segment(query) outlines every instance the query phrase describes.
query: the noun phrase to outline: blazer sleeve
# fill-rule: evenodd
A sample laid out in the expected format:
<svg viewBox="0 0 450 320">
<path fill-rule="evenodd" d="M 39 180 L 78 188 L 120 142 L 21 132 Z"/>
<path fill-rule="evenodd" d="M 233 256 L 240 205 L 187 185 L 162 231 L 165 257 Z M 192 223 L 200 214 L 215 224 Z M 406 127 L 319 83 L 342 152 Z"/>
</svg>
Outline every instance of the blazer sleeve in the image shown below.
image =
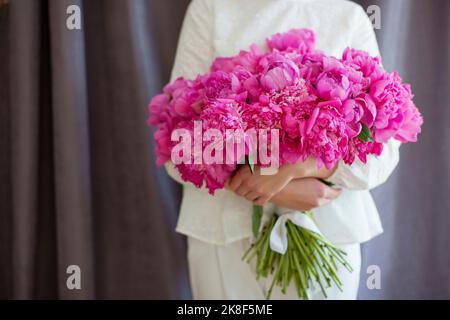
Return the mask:
<svg viewBox="0 0 450 320">
<path fill-rule="evenodd" d="M 173 67 L 170 79 L 171 82 L 181 76 L 187 79 L 193 79 L 199 74 L 206 73 L 209 69 L 213 56 L 213 31 L 214 25 L 213 18 L 212 1 L 206 0 L 192 0 L 187 9 L 183 22 L 179 38 Z M 180 174 L 172 163 L 169 160 L 165 165 L 166 170 L 170 177 L 182 184 L 188 184 L 181 179 Z"/>
<path fill-rule="evenodd" d="M 401 143 L 391 138 L 384 146 L 382 154 L 378 157 L 374 155 L 369 155 L 365 164 L 358 159 L 351 165 L 347 165 L 341 161 L 339 162 L 336 170 L 332 176 L 327 179 L 330 182 L 343 188 L 359 190 L 372 189 L 384 183 L 391 174 L 397 165 L 399 160 L 399 147 Z M 356 22 L 354 31 L 350 46 L 356 49 L 367 51 L 371 56 L 380 56 L 380 53 L 375 34 L 371 21 L 362 7 L 357 6 Z"/>
</svg>

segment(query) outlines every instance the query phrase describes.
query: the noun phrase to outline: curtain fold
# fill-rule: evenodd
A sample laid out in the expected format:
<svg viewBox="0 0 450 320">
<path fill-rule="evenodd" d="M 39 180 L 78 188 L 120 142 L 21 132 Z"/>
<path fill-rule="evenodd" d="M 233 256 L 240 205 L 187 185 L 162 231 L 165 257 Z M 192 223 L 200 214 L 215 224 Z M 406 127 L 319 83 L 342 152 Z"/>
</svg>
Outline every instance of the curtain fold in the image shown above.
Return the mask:
<svg viewBox="0 0 450 320">
<path fill-rule="evenodd" d="M 11 268 L 12 296 L 17 297 L 30 298 L 38 295 L 36 274 L 40 274 L 42 269 L 37 261 L 42 261 L 42 266 L 49 270 L 54 270 L 54 252 L 46 251 L 37 256 L 36 251 L 41 245 L 39 234 L 48 239 L 49 246 L 54 246 L 54 220 L 49 214 L 52 209 L 53 186 L 52 179 L 53 172 L 48 169 L 47 163 L 51 162 L 49 155 L 52 147 L 49 138 L 51 134 L 48 110 L 49 96 L 49 88 L 43 84 L 49 80 L 49 74 L 46 67 L 49 63 L 48 48 L 48 38 L 42 30 L 46 28 L 45 11 L 39 2 L 30 2 L 18 11 L 17 2 L 11 2 L 9 9 L 9 23 L 8 27 L 9 45 L 9 108 L 11 123 L 10 131 L 11 147 L 11 231 L 12 264 Z M 51 278 L 46 288 L 41 290 L 54 291 L 54 278 Z M 35 215 L 36 211 L 43 214 Z M 45 223 L 41 222 L 46 219 Z"/>
<path fill-rule="evenodd" d="M 0 85 L 0 182 L 0 251 L 4 260 L 9 262 L 0 263 L 0 288 L 4 288 L 0 292 L 0 299 L 4 299 L 11 296 L 12 265 L 11 264 L 12 257 L 11 255 L 12 251 L 10 239 L 11 239 L 11 215 L 9 214 L 11 206 L 11 164 L 10 123 L 9 108 L 6 106 L 9 105 L 9 91 L 7 85 Z M 0 3 L 0 39 L 7 39 L 8 9 Z M 9 66 L 8 47 L 9 49 L 8 41 L 4 41 L 0 48 L 0 60 L 4 66 Z M 0 84 L 8 84 L 8 72 L 5 71 L 5 67 L 0 68 Z"/>
<path fill-rule="evenodd" d="M 58 296 L 62 298 L 71 298 L 75 296 L 82 298 L 94 298 L 93 269 L 94 258 L 92 245 L 93 241 L 91 202 L 90 160 L 91 154 L 89 141 L 87 88 L 84 33 L 70 30 L 64 27 L 66 23 L 66 8 L 71 5 L 82 6 L 82 1 L 63 1 L 57 0 L 48 2 L 51 68 L 51 91 L 54 183 L 56 244 L 58 279 L 65 280 L 67 266 L 74 264 L 79 266 L 82 271 L 83 287 L 81 291 L 68 292 L 65 281 L 58 281 Z M 76 237 L 77 241 L 72 241 Z"/>
</svg>

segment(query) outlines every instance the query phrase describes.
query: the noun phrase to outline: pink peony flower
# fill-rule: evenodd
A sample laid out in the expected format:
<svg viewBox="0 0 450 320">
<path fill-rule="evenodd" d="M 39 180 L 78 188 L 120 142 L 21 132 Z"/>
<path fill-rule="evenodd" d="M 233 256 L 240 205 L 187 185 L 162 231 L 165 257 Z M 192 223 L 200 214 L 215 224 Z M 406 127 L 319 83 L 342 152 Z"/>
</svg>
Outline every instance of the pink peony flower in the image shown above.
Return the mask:
<svg viewBox="0 0 450 320">
<path fill-rule="evenodd" d="M 196 116 L 199 112 L 202 106 L 201 92 L 199 90 L 197 81 L 186 80 L 180 77 L 172 83 L 165 86 L 163 92 L 170 96 L 170 104 L 167 109 L 169 113 L 177 117 L 186 118 L 191 118 Z"/>
<path fill-rule="evenodd" d="M 358 104 L 359 103 L 363 111 L 361 122 L 363 124 L 370 128 L 373 126 L 376 117 L 377 111 L 376 106 L 369 94 L 363 93 L 356 97 L 355 100 Z"/>
<path fill-rule="evenodd" d="M 294 50 L 299 53 L 302 54 L 313 51 L 315 43 L 315 39 L 313 31 L 308 29 L 292 29 L 287 32 L 275 34 L 267 40 L 268 47 L 272 50 L 277 49 L 275 50 L 283 51 Z"/>
<path fill-rule="evenodd" d="M 412 95 L 408 86 L 401 83 L 401 80 L 395 72 L 391 74 L 386 74 L 380 79 L 373 83 L 370 88 L 370 96 L 376 105 L 377 113 L 374 123 L 376 129 L 373 136 L 376 142 L 385 142 L 390 138 L 394 137 L 399 130 L 404 126 L 405 117 L 404 108 L 401 106 L 409 105 L 412 98 Z"/>
<path fill-rule="evenodd" d="M 209 143 L 214 143 L 218 150 L 224 151 L 226 146 L 227 134 L 227 129 L 238 130 L 244 130 L 243 123 L 240 114 L 240 105 L 234 99 L 216 99 L 207 104 L 201 113 L 200 118 L 203 130 L 214 129 L 219 130 L 222 134 L 224 140 L 218 141 L 203 141 L 203 150 Z M 195 153 L 194 146 L 192 146 L 191 155 L 191 164 L 182 163 L 177 165 L 177 169 L 180 171 L 182 179 L 186 181 L 190 181 L 198 187 L 202 187 L 203 181 L 211 194 L 214 194 L 215 190 L 223 188 L 225 183 L 230 177 L 235 170 L 240 159 L 234 158 L 232 164 L 228 164 L 223 154 L 221 163 L 209 163 L 204 159 L 205 155 L 202 149 L 202 164 L 194 164 Z M 193 132 L 192 124 L 186 127 Z M 238 156 L 237 151 L 233 155 Z"/>
<path fill-rule="evenodd" d="M 304 79 L 310 82 L 315 84 L 319 75 L 323 72 L 324 66 L 323 62 L 325 55 L 322 51 L 315 51 L 314 52 L 310 52 L 303 55 L 299 67 L 300 72 L 300 76 Z"/>
<path fill-rule="evenodd" d="M 223 134 L 228 129 L 244 129 L 243 121 L 241 115 L 241 104 L 232 99 L 217 99 L 212 101 L 203 109 L 201 113 L 200 120 L 202 120 L 203 128 L 206 129 L 212 128 L 220 130 Z"/>
<path fill-rule="evenodd" d="M 264 56 L 261 50 L 256 44 L 252 44 L 249 51 L 241 50 L 238 55 L 230 57 L 217 57 L 213 62 L 211 66 L 211 72 L 220 71 L 229 72 L 233 72 L 239 67 L 243 68 L 251 73 L 257 73 L 259 60 Z"/>
<path fill-rule="evenodd" d="M 281 127 L 281 121 L 282 111 L 280 107 L 276 105 L 270 104 L 253 103 L 248 105 L 243 109 L 242 114 L 242 118 L 246 128 L 263 129 L 271 129 L 275 128 L 280 129 Z"/>
<path fill-rule="evenodd" d="M 268 91 L 275 90 L 280 90 L 284 88 L 293 84 L 299 76 L 299 70 L 296 64 L 292 61 L 288 59 L 283 55 L 276 51 L 268 54 L 260 60 L 259 64 L 262 69 L 260 79 L 261 86 L 264 90 Z"/>
<path fill-rule="evenodd" d="M 368 53 L 363 51 L 350 48 L 346 48 L 343 53 L 342 58 L 343 63 L 357 71 L 361 71 L 364 77 L 369 78 L 371 82 L 375 81 L 379 79 L 383 76 L 385 72 L 381 65 L 381 61 L 380 57 L 371 57 Z"/>
<path fill-rule="evenodd" d="M 168 122 L 164 122 L 159 125 L 153 136 L 155 140 L 156 144 L 156 161 L 157 165 L 162 165 L 171 159 L 171 151 L 173 146 L 173 142 L 171 140 L 172 126 L 169 120 Z"/>
<path fill-rule="evenodd" d="M 147 121 L 149 125 L 156 125 L 163 122 L 172 117 L 178 117 L 177 113 L 174 107 L 177 101 L 180 96 L 184 96 L 187 89 L 189 85 L 189 81 L 186 80 L 182 77 L 180 77 L 171 83 L 165 86 L 162 93 L 157 95 L 152 98 L 150 102 L 148 107 L 149 117 Z"/>
<path fill-rule="evenodd" d="M 340 99 L 341 101 L 347 99 L 351 91 L 351 84 L 348 76 L 347 71 L 343 64 L 338 60 L 334 58 L 330 57 L 325 57 L 323 66 L 324 70 L 317 78 L 316 85 L 318 95 L 321 99 L 326 100 Z"/>
<path fill-rule="evenodd" d="M 303 148 L 303 161 L 310 155 L 316 158 L 319 167 L 323 165 L 330 170 L 348 151 L 348 142 L 347 127 L 344 114 L 342 112 L 342 104 L 338 99 L 332 101 L 320 102 L 313 110 L 308 120 L 300 122 L 301 141 Z"/>
<path fill-rule="evenodd" d="M 281 128 L 289 137 L 294 138 L 299 137 L 299 121 L 308 118 L 314 106 L 315 96 L 309 93 L 309 88 L 304 80 L 300 79 L 293 85 L 285 88 L 279 92 L 274 92 L 269 95 L 269 103 L 272 107 L 275 106 L 279 107 L 282 111 Z"/>
<path fill-rule="evenodd" d="M 170 95 L 165 93 L 164 93 L 156 95 L 152 98 L 150 102 L 148 107 L 149 117 L 147 121 L 148 125 L 152 125 L 154 126 L 159 124 L 163 122 L 162 117 L 162 115 L 168 112 L 169 112 L 168 106 L 170 101 Z"/>
<path fill-rule="evenodd" d="M 369 154 L 373 154 L 377 156 L 381 155 L 383 148 L 383 144 L 381 143 L 371 141 L 365 142 L 355 137 L 349 141 L 349 147 L 347 152 L 343 158 L 344 162 L 348 164 L 352 164 L 357 156 L 363 163 L 367 163 L 367 157 Z"/>
<path fill-rule="evenodd" d="M 240 96 L 239 93 L 242 93 L 243 90 L 241 82 L 237 76 L 233 73 L 229 73 L 221 71 L 215 71 L 203 76 L 199 76 L 197 80 L 201 84 L 200 89 L 201 87 L 203 93 L 203 97 L 205 101 L 217 99 L 230 98 L 240 98 L 245 100 L 246 95 Z"/>
<path fill-rule="evenodd" d="M 423 118 L 422 116 L 412 101 L 409 101 L 402 106 L 402 110 L 404 114 L 404 120 L 402 125 L 396 133 L 394 138 L 402 142 L 417 142 L 417 136 L 421 131 L 421 126 L 423 123 Z"/>
<path fill-rule="evenodd" d="M 157 127 L 155 134 L 157 163 L 160 165 L 171 159 L 171 152 L 175 145 L 171 140 L 173 130 L 181 128 L 190 131 L 193 137 L 195 120 L 202 120 L 202 130 L 214 129 L 219 131 L 224 140 L 203 141 L 202 151 L 223 152 L 232 137 L 227 135 L 228 130 L 241 130 L 245 144 L 244 154 L 248 156 L 254 147 L 253 142 L 245 130 L 252 129 L 279 129 L 280 165 L 294 163 L 312 156 L 316 158 L 319 166 L 333 167 L 339 160 L 351 165 L 357 158 L 365 164 L 369 154 L 380 155 L 383 149 L 383 143 L 393 138 L 403 142 L 416 141 L 424 120 L 413 102 L 410 86 L 403 83 L 396 73 L 389 74 L 382 68 L 380 57 L 372 57 L 366 52 L 349 48 L 344 50 L 341 60 L 314 49 L 314 33 L 307 29 L 293 29 L 284 33 L 278 33 L 267 39 L 268 52 L 263 52 L 257 45 L 252 45 L 249 51 L 240 51 L 236 56 L 215 58 L 208 73 L 199 75 L 193 81 L 180 77 L 164 87 L 163 92 L 150 100 L 148 124 Z M 224 163 L 207 163 L 202 152 L 202 164 L 194 164 L 194 146 L 192 146 L 190 162 L 176 165 L 184 181 L 189 181 L 198 187 L 205 185 L 211 194 L 222 187 L 234 172 L 242 159 L 235 150 L 233 158 L 224 158 Z M 370 130 L 373 140 L 366 134 L 362 135 L 363 130 Z M 268 149 L 274 138 L 268 134 Z"/>
<path fill-rule="evenodd" d="M 190 157 L 187 163 L 183 162 L 175 165 L 177 169 L 180 173 L 181 177 L 184 181 L 189 181 L 199 188 L 204 186 L 208 189 L 209 193 L 213 195 L 217 189 L 222 189 L 225 183 L 236 169 L 238 161 L 235 158 L 233 164 L 227 164 L 222 155 L 221 156 L 222 161 L 219 163 L 207 163 L 205 156 L 207 156 L 204 149 L 211 143 L 215 144 L 218 150 L 224 150 L 225 146 L 225 141 L 207 141 L 203 139 L 202 142 L 201 154 L 196 154 L 197 150 L 195 148 L 194 143 L 191 142 Z M 214 104 L 207 105 L 202 112 L 201 118 L 202 129 L 205 130 L 212 128 L 222 130 L 225 138 L 225 130 L 237 126 L 241 127 L 234 115 L 227 115 L 232 106 L 225 103 L 214 102 Z M 194 123 L 191 121 L 184 121 L 179 123 L 178 127 L 190 131 L 192 139 L 202 139 L 202 135 L 198 135 L 194 137 Z M 219 127 L 210 127 L 218 124 L 219 121 L 229 117 L 235 119 L 226 121 Z M 199 155 L 201 158 L 201 163 L 196 163 L 195 160 Z M 218 112 L 212 112 L 216 107 Z M 209 117 L 214 114 L 214 119 Z"/>
<path fill-rule="evenodd" d="M 342 109 L 343 115 L 348 127 L 347 130 L 348 137 L 351 138 L 356 137 L 361 131 L 362 126 L 361 121 L 362 116 L 363 118 L 364 111 L 363 107 L 364 103 L 364 99 L 347 99 L 342 105 Z"/>
<path fill-rule="evenodd" d="M 214 195 L 215 191 L 223 188 L 225 183 L 232 175 L 236 169 L 237 165 L 217 164 L 212 164 L 208 165 L 200 164 L 186 164 L 183 163 L 176 165 L 177 170 L 179 171 L 182 179 L 192 183 L 199 188 L 205 185 L 208 190 L 210 194 Z"/>
</svg>

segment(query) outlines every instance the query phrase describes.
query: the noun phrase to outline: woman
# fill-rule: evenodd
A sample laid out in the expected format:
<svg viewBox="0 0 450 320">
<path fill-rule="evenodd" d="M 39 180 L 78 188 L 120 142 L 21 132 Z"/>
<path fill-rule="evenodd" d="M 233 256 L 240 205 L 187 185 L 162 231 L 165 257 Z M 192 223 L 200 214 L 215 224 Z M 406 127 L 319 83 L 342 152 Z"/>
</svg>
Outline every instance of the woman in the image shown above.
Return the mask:
<svg viewBox="0 0 450 320">
<path fill-rule="evenodd" d="M 275 176 L 251 175 L 247 167 L 243 166 L 227 184 L 227 190 L 219 190 L 213 198 L 203 189 L 196 189 L 192 184 L 185 184 L 177 231 L 188 236 L 188 255 L 191 283 L 194 299 L 263 299 L 271 279 L 256 280 L 253 267 L 240 259 L 251 242 L 251 203 L 265 204 L 265 213 L 271 213 L 273 204 L 302 211 L 312 209 L 317 226 L 326 237 L 347 253 L 347 258 L 355 271 L 338 270 L 343 284 L 343 293 L 335 287 L 328 289 L 328 299 L 356 299 L 361 265 L 360 244 L 383 232 L 376 207 L 368 190 L 382 184 L 392 172 L 398 161 L 398 142 L 389 141 L 380 157 L 369 157 L 367 164 L 357 162 L 350 166 L 340 163 L 331 170 L 317 170 L 314 159 L 295 165 L 283 166 Z M 379 55 L 376 39 L 369 19 L 362 8 L 354 3 L 342 0 L 193 0 L 187 11 L 179 41 L 174 67 L 172 73 L 172 80 L 179 76 L 194 78 L 197 74 L 207 72 L 214 57 L 232 55 L 254 43 L 264 47 L 265 38 L 277 32 L 283 32 L 293 28 L 310 28 L 316 33 L 317 48 L 330 55 L 339 56 L 347 46 L 367 51 L 374 56 Z M 295 290 L 292 286 L 285 296 L 277 288 L 271 296 L 275 299 L 297 299 Z M 183 183 L 170 162 L 165 165 L 170 175 L 179 182 Z M 311 288 L 309 294 L 312 299 L 324 299 L 318 288 Z M 333 189 L 320 182 L 317 178 L 325 179 L 340 188 Z"/>
</svg>

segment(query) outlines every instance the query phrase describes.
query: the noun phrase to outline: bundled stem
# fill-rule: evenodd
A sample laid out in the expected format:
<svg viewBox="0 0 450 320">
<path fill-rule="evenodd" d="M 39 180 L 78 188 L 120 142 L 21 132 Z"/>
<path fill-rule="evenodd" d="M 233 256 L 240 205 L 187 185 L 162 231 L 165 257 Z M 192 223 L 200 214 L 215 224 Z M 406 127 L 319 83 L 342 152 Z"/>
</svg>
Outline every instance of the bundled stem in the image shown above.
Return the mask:
<svg viewBox="0 0 450 320">
<path fill-rule="evenodd" d="M 338 264 L 343 265 L 347 270 L 351 272 L 352 268 L 345 258 L 346 253 L 336 247 L 322 236 L 311 231 L 298 226 L 288 220 L 286 223 L 288 239 L 288 247 L 286 253 L 283 255 L 270 249 L 270 234 L 277 220 L 277 215 L 273 214 L 258 236 L 255 241 L 243 256 L 244 261 L 251 262 L 256 256 L 256 276 L 258 280 L 261 276 L 265 278 L 272 276 L 272 281 L 266 296 L 269 300 L 275 286 L 280 287 L 281 292 L 285 294 L 289 284 L 293 281 L 295 285 L 298 297 L 305 300 L 309 299 L 308 290 L 311 284 L 317 284 L 321 289 L 324 296 L 327 297 L 326 289 L 330 287 L 332 281 L 342 292 L 342 283 L 338 276 L 337 272 Z"/>
</svg>

